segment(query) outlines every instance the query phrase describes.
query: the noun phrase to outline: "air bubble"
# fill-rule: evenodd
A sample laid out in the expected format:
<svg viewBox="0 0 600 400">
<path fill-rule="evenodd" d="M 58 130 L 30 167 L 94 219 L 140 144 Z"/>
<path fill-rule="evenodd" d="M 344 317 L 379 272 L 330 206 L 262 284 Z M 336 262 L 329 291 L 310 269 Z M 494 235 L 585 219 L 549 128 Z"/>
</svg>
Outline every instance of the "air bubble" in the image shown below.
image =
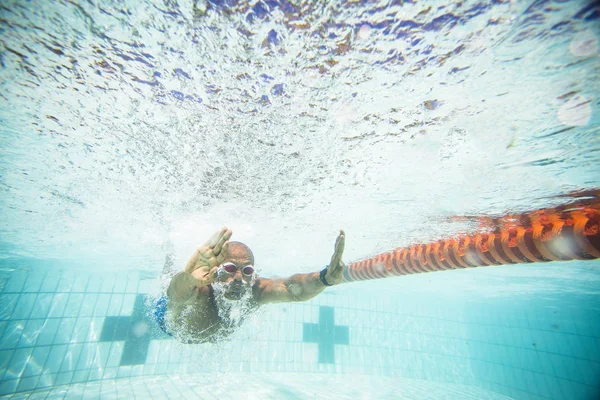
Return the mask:
<svg viewBox="0 0 600 400">
<path fill-rule="evenodd" d="M 569 49 L 573 56 L 580 57 L 588 57 L 593 55 L 597 53 L 598 47 L 598 40 L 594 33 L 589 30 L 587 30 L 577 34 L 572 40 L 569 46 Z"/>
<path fill-rule="evenodd" d="M 135 336 L 139 338 L 143 337 L 147 332 L 149 328 L 148 324 L 144 322 L 138 322 L 133 326 L 132 331 Z"/>
<path fill-rule="evenodd" d="M 561 106 L 557 113 L 558 118 L 561 123 L 568 126 L 583 126 L 587 125 L 591 117 L 591 105 L 589 100 L 583 96 L 577 95 L 568 100 L 565 104 Z"/>
<path fill-rule="evenodd" d="M 335 119 L 338 123 L 343 124 L 351 121 L 356 114 L 356 110 L 352 107 L 348 105 L 343 105 L 335 111 Z"/>
<path fill-rule="evenodd" d="M 364 40 L 368 39 L 371 33 L 371 28 L 370 26 L 365 24 L 360 27 L 358 34 L 358 38 L 362 40 Z"/>
</svg>

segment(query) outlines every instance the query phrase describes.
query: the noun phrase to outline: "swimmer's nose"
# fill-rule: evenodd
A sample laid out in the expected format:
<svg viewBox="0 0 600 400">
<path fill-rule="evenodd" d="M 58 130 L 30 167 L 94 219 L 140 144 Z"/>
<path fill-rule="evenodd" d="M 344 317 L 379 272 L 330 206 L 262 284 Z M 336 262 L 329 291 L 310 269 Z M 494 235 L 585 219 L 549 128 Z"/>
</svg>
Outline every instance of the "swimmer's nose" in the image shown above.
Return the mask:
<svg viewBox="0 0 600 400">
<path fill-rule="evenodd" d="M 236 279 L 235 277 L 231 283 L 232 286 L 242 286 L 243 284 L 242 280 L 236 277 Z"/>
</svg>

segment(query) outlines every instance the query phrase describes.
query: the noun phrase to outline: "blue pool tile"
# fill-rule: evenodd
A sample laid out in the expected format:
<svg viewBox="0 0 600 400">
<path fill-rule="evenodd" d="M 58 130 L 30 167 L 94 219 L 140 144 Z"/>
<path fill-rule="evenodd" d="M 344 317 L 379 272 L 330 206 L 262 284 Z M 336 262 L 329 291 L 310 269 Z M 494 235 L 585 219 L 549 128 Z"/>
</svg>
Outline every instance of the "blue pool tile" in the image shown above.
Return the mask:
<svg viewBox="0 0 600 400">
<path fill-rule="evenodd" d="M 510 382 L 513 383 L 510 385 L 521 391 L 527 391 L 528 389 L 527 383 L 524 375 L 524 371 L 520 369 L 512 369 L 514 382 Z"/>
<path fill-rule="evenodd" d="M 153 364 L 146 364 L 144 365 L 143 366 L 143 374 L 146 375 L 154 375 L 156 366 Z"/>
<path fill-rule="evenodd" d="M 48 319 L 44 321 L 37 339 L 36 345 L 39 346 L 46 345 L 50 345 L 54 343 L 54 338 L 55 338 L 60 321 L 60 319 Z"/>
<path fill-rule="evenodd" d="M 71 287 L 72 289 L 75 280 L 73 278 L 69 277 L 64 277 L 63 275 L 59 281 L 56 290 L 56 292 L 60 292 L 58 293 L 64 292 L 66 293 L 71 292 Z"/>
<path fill-rule="evenodd" d="M 111 298 L 111 294 L 99 294 L 96 301 L 95 307 L 93 313 L 94 316 L 101 316 L 103 317 L 108 315 L 107 313 L 109 306 Z"/>
<path fill-rule="evenodd" d="M 599 316 L 597 315 L 593 317 L 593 318 L 589 320 L 589 323 L 590 335 L 594 337 L 600 337 L 600 323 L 596 322 Z"/>
<path fill-rule="evenodd" d="M 506 361 L 506 365 L 508 365 L 514 367 L 518 367 L 522 368 L 523 367 L 521 361 L 521 352 L 524 350 L 520 349 L 519 349 L 515 347 L 509 346 L 503 348 L 503 353 L 508 354 L 508 358 Z"/>
<path fill-rule="evenodd" d="M 43 400 L 64 400 L 68 398 L 66 397 L 69 389 L 63 388 L 59 388 L 61 389 L 53 388 L 47 398 Z"/>
<path fill-rule="evenodd" d="M 57 375 L 56 384 L 56 385 L 60 385 L 71 384 L 74 373 L 73 371 L 69 371 L 67 372 L 62 372 Z"/>
<path fill-rule="evenodd" d="M 37 295 L 36 293 L 25 293 L 20 296 L 16 306 L 12 314 L 12 319 L 17 319 L 28 318 L 31 313 L 34 306 Z"/>
<path fill-rule="evenodd" d="M 334 324 L 334 308 L 330 307 L 320 306 L 319 313 L 319 323 L 303 323 L 303 342 L 318 343 L 318 363 L 335 363 L 334 345 L 349 345 L 349 326 L 338 326 Z"/>
<path fill-rule="evenodd" d="M 564 377 L 571 381 L 583 383 L 583 377 L 581 373 L 579 364 L 577 359 L 570 357 L 561 357 L 561 362 L 564 367 Z"/>
<path fill-rule="evenodd" d="M 48 315 L 52 301 L 53 301 L 54 294 L 50 293 L 40 293 L 37 298 L 35 304 L 31 313 L 29 317 L 30 319 L 39 318 L 46 318 Z"/>
<path fill-rule="evenodd" d="M 62 317 L 68 301 L 69 297 L 69 293 L 59 293 L 54 295 L 48 312 L 48 317 Z"/>
<path fill-rule="evenodd" d="M 7 285 L 4 287 L 4 292 L 10 292 L 19 293 L 21 292 L 27 278 L 27 273 L 24 271 L 18 271 L 18 270 L 11 273 L 8 279 Z"/>
<path fill-rule="evenodd" d="M 50 374 L 47 373 L 40 375 L 40 379 L 38 383 L 37 388 L 44 388 L 53 386 L 56 380 L 57 374 Z"/>
<path fill-rule="evenodd" d="M 121 275 L 122 276 L 117 277 L 114 284 L 113 291 L 113 292 L 118 293 L 124 293 L 126 289 L 127 285 L 127 278 Z"/>
<path fill-rule="evenodd" d="M 99 368 L 103 368 L 107 366 L 107 362 L 110 354 L 110 350 L 113 342 L 104 342 L 102 343 L 96 343 L 96 351 L 94 356 L 94 360 L 93 362 L 95 366 Z"/>
<path fill-rule="evenodd" d="M 66 352 L 69 345 L 56 345 L 52 346 L 45 366 L 46 372 L 54 373 L 58 373 L 60 369 L 62 363 L 65 358 Z"/>
<path fill-rule="evenodd" d="M 15 350 L 10 349 L 12 350 L 0 350 L 0 382 L 3 378 L 4 374 L 8 368 L 9 363 L 13 356 Z"/>
<path fill-rule="evenodd" d="M 127 339 L 131 328 L 131 323 L 130 318 L 110 316 L 105 318 L 103 324 L 102 330 L 100 334 L 100 341 L 119 341 Z"/>
<path fill-rule="evenodd" d="M 137 295 L 135 294 L 125 294 L 124 296 L 119 315 L 124 316 L 129 316 L 134 313 L 133 312 L 136 299 Z"/>
<path fill-rule="evenodd" d="M 553 361 L 549 353 L 537 351 L 535 353 L 539 360 L 542 369 L 542 373 L 543 373 L 550 376 L 556 376 L 555 369 L 554 371 Z"/>
<path fill-rule="evenodd" d="M 596 337 L 582 337 L 582 343 L 585 348 L 589 350 L 589 354 L 588 358 L 596 362 L 600 362 L 600 338 Z"/>
<path fill-rule="evenodd" d="M 116 378 L 117 374 L 117 367 L 107 367 L 104 369 L 104 373 L 103 378 L 106 379 L 112 379 Z"/>
<path fill-rule="evenodd" d="M 92 318 L 90 317 L 79 317 L 76 321 L 72 336 L 71 337 L 70 342 L 75 343 L 85 342 L 88 336 L 90 325 Z"/>
<path fill-rule="evenodd" d="M 8 325 L 9 325 L 9 321 L 1 321 L 0 319 L 0 341 L 2 337 Z"/>
<path fill-rule="evenodd" d="M 548 376 L 543 374 L 537 373 L 532 373 L 533 379 L 535 383 L 537 389 L 535 393 L 536 393 L 543 397 L 548 398 L 554 398 L 551 394 L 546 380 Z"/>
<path fill-rule="evenodd" d="M 76 366 L 76 370 L 89 369 L 93 367 L 93 362 L 96 350 L 96 343 L 85 343 L 82 348 L 81 353 L 79 357 L 78 362 Z"/>
<path fill-rule="evenodd" d="M 6 320 L 12 318 L 13 312 L 17 303 L 19 299 L 20 294 L 0 294 L 0 320 Z"/>
<path fill-rule="evenodd" d="M 109 367 L 118 367 L 120 364 L 120 362 L 122 355 L 124 344 L 123 342 L 112 342 L 112 344 L 107 362 L 106 366 Z"/>
<path fill-rule="evenodd" d="M 108 317 L 109 316 L 117 316 L 121 315 L 120 312 L 124 297 L 124 295 L 122 294 L 112 294 L 107 312 Z"/>
<path fill-rule="evenodd" d="M 18 391 L 26 391 L 35 389 L 39 380 L 39 375 L 37 376 L 29 377 L 25 378 L 21 378 L 19 384 L 17 388 Z"/>
<path fill-rule="evenodd" d="M 91 342 L 96 342 L 100 340 L 103 325 L 105 318 L 95 317 L 91 319 L 89 327 L 89 332 L 86 341 Z"/>
<path fill-rule="evenodd" d="M 61 318 L 59 326 L 56 334 L 54 343 L 59 344 L 68 343 L 70 342 L 75 325 L 76 321 L 76 318 Z"/>
<path fill-rule="evenodd" d="M 120 363 L 121 366 L 128 365 L 136 365 L 143 364 L 145 361 L 147 356 L 149 345 L 149 340 L 148 339 L 144 340 L 130 340 L 126 341 L 124 346 L 122 355 Z"/>
<path fill-rule="evenodd" d="M 524 368 L 525 368 L 538 373 L 543 373 L 544 371 L 542 368 L 540 360 L 535 350 L 523 350 L 523 352 L 525 359 Z"/>
<path fill-rule="evenodd" d="M 571 350 L 569 343 L 569 338 L 571 335 L 559 333 L 554 333 L 552 336 L 553 343 L 553 347 L 557 353 L 563 355 L 568 356 L 572 355 Z"/>
<path fill-rule="evenodd" d="M 13 393 L 16 391 L 19 380 L 18 379 L 14 379 L 6 380 L 7 379 L 0 381 L 0 395 L 4 395 Z"/>
<path fill-rule="evenodd" d="M 84 295 L 80 293 L 71 293 L 67 302 L 63 315 L 65 317 L 77 317 L 82 306 Z"/>
<path fill-rule="evenodd" d="M 156 279 L 143 279 L 139 281 L 139 284 L 137 289 L 137 293 L 140 294 L 153 293 L 159 286 L 159 281 Z"/>
<path fill-rule="evenodd" d="M 158 375 L 167 373 L 168 364 L 164 363 L 166 364 L 156 364 L 155 369 L 155 373 Z"/>
<path fill-rule="evenodd" d="M 551 394 L 551 398 L 558 398 L 556 399 L 568 398 L 568 396 L 566 397 L 565 398 L 562 394 L 562 389 L 559 382 L 557 377 L 555 376 L 546 376 L 546 383 L 548 390 Z"/>
<path fill-rule="evenodd" d="M 528 369 L 529 360 L 528 359 L 528 352 L 526 349 L 519 347 L 515 347 L 514 350 L 516 358 L 516 363 L 515 365 L 519 367 L 524 369 Z"/>
<path fill-rule="evenodd" d="M 102 379 L 103 375 L 103 369 L 91 369 L 88 378 L 91 381 L 98 380 Z"/>
<path fill-rule="evenodd" d="M 576 334 L 584 336 L 590 336 L 590 329 L 589 325 L 587 321 L 580 320 L 576 320 L 572 322 L 575 327 Z"/>
<path fill-rule="evenodd" d="M 595 363 L 590 363 L 584 360 L 579 360 L 581 374 L 581 380 L 587 385 L 591 387 L 597 387 L 599 383 L 598 378 L 600 375 L 600 366 Z"/>
<path fill-rule="evenodd" d="M 102 286 L 102 280 L 100 277 L 96 276 L 91 276 L 93 277 L 90 277 L 86 291 L 88 293 L 95 293 L 100 292 L 100 290 Z"/>
<path fill-rule="evenodd" d="M 105 293 L 111 293 L 111 294 L 115 291 L 112 289 L 114 289 L 116 278 L 111 276 L 112 277 L 104 277 L 101 282 L 101 286 L 99 290 L 100 292 Z"/>
<path fill-rule="evenodd" d="M 42 284 L 40 288 L 40 292 L 46 292 L 53 293 L 57 291 L 57 288 L 61 278 L 61 275 L 57 273 L 52 272 L 48 272 L 45 276 Z"/>
<path fill-rule="evenodd" d="M 28 320 L 23 331 L 20 339 L 16 347 L 23 347 L 34 346 L 37 340 L 39 334 L 43 326 L 44 320 L 39 319 L 35 320 Z"/>
<path fill-rule="evenodd" d="M 51 350 L 50 346 L 35 347 L 23 373 L 23 376 L 28 376 L 39 375 L 43 372 L 44 365 L 45 365 Z"/>
<path fill-rule="evenodd" d="M 139 279 L 130 277 L 127 281 L 127 285 L 125 291 L 128 293 L 133 293 L 137 294 L 138 292 L 139 283 Z"/>
<path fill-rule="evenodd" d="M 86 289 L 88 285 L 88 281 L 92 278 L 83 276 L 78 276 L 73 283 L 73 285 L 70 290 L 72 292 L 82 292 L 80 293 L 86 292 Z"/>
<path fill-rule="evenodd" d="M 553 367 L 557 377 L 563 378 L 567 378 L 567 367 L 566 363 L 568 360 L 568 358 L 557 354 L 552 353 L 551 355 L 550 353 L 550 358 L 552 361 Z"/>
<path fill-rule="evenodd" d="M 598 338 L 592 338 L 585 336 L 581 336 L 577 335 L 571 340 L 576 342 L 577 345 L 583 353 L 583 358 L 589 360 L 595 360 L 596 356 L 593 354 L 595 345 L 591 341 L 598 341 Z"/>
<path fill-rule="evenodd" d="M 74 371 L 76 367 L 78 361 L 84 344 L 72 344 L 69 345 L 64 359 L 61 365 L 59 372 Z"/>
<path fill-rule="evenodd" d="M 24 348 L 22 349 L 17 349 L 10 360 L 8 368 L 3 379 L 15 379 L 20 377 L 23 372 L 28 361 L 32 353 L 33 348 Z"/>
<path fill-rule="evenodd" d="M 94 311 L 98 297 L 98 294 L 92 293 L 85 293 L 79 314 L 80 317 L 86 317 L 90 316 L 90 317 L 94 315 Z"/>
<path fill-rule="evenodd" d="M 8 349 L 15 348 L 19 341 L 25 325 L 26 321 L 22 320 L 9 320 L 8 324 L 0 341 L 0 349 Z"/>
<path fill-rule="evenodd" d="M 568 399 L 566 398 L 577 399 L 583 398 L 577 389 L 580 385 L 565 379 L 559 378 L 557 383 L 561 390 L 563 398 Z"/>
<path fill-rule="evenodd" d="M 72 381 L 74 383 L 83 382 L 88 380 L 88 378 L 90 371 L 88 370 L 77 370 L 79 371 L 75 371 Z"/>
<path fill-rule="evenodd" d="M 121 366 L 118 368 L 117 377 L 117 378 L 121 378 L 130 377 L 131 375 L 131 371 L 132 367 L 131 365 L 127 365 L 125 366 Z"/>
<path fill-rule="evenodd" d="M 41 288 L 42 284 L 44 280 L 44 275 L 36 273 L 30 273 L 28 276 L 22 289 L 22 292 L 39 292 Z"/>
<path fill-rule="evenodd" d="M 581 342 L 579 335 L 566 335 L 566 341 L 569 348 L 570 353 L 573 357 L 582 358 L 589 358 L 586 350 Z"/>
</svg>

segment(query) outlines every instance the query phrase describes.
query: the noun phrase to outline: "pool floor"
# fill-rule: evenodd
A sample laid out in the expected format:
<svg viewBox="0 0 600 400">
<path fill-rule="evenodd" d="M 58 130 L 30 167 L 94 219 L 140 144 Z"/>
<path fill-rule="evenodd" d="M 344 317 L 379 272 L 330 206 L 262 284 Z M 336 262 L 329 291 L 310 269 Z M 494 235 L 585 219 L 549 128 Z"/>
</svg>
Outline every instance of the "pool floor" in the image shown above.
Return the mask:
<svg viewBox="0 0 600 400">
<path fill-rule="evenodd" d="M 136 377 L 88 382 L 8 395 L 5 399 L 94 399 L 101 398 L 106 400 L 117 399 L 202 399 L 219 400 L 248 399 L 256 400 L 269 399 L 308 399 L 325 398 L 329 400 L 342 399 L 398 399 L 441 400 L 445 399 L 460 400 L 503 400 L 512 398 L 473 386 L 397 377 L 378 377 L 348 374 L 274 373 L 266 374 L 246 373 L 228 374 L 194 374 Z"/>
</svg>

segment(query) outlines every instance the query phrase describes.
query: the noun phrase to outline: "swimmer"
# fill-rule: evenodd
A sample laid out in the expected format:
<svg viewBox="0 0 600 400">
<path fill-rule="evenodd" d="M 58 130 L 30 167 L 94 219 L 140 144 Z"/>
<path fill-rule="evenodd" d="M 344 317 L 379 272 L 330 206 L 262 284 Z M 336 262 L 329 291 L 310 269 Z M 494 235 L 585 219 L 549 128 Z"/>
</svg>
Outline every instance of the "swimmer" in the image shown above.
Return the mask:
<svg viewBox="0 0 600 400">
<path fill-rule="evenodd" d="M 285 279 L 268 279 L 257 276 L 253 254 L 249 247 L 240 242 L 229 242 L 233 232 L 225 227 L 213 235 L 207 242 L 196 250 L 184 268 L 171 279 L 166 296 L 159 298 L 155 311 L 155 317 L 159 325 L 164 331 L 185 343 L 215 342 L 232 334 L 247 315 L 262 305 L 270 303 L 307 301 L 320 293 L 327 287 L 342 283 L 344 266 L 342 259 L 345 243 L 345 232 L 341 230 L 335 244 L 334 253 L 328 266 L 320 272 L 295 274 Z M 233 317 L 237 311 L 239 317 Z"/>
</svg>

